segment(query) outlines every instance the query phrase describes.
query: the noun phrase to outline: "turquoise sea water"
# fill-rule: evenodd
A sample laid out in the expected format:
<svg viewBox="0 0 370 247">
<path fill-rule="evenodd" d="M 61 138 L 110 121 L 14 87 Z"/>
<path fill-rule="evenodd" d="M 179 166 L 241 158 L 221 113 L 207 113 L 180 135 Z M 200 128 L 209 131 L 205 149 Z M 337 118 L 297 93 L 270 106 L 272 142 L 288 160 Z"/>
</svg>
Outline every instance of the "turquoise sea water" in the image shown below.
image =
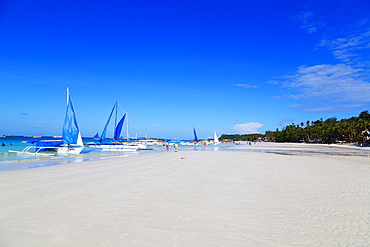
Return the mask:
<svg viewBox="0 0 370 247">
<path fill-rule="evenodd" d="M 39 140 L 32 137 L 21 137 L 16 136 L 12 137 L 0 137 L 0 171 L 24 169 L 32 168 L 55 165 L 64 164 L 74 162 L 80 162 L 92 160 L 103 159 L 117 157 L 123 157 L 137 155 L 149 152 L 145 150 L 134 152 L 102 152 L 98 149 L 96 149 L 89 147 L 85 147 L 81 154 L 77 155 L 53 155 L 51 156 L 23 154 L 9 152 L 9 150 L 18 151 L 22 151 L 26 147 L 31 144 L 26 141 L 33 140 Z M 84 143 L 93 141 L 93 139 L 89 138 L 83 138 Z M 50 138 L 40 138 L 43 139 L 53 139 L 49 137 Z"/>
<path fill-rule="evenodd" d="M 38 140 L 31 137 L 0 137 L 0 172 L 10 170 L 28 169 L 47 166 L 60 165 L 71 163 L 120 157 L 126 157 L 158 152 L 167 152 L 166 148 L 161 145 L 150 146 L 151 150 L 141 150 L 133 152 L 106 152 L 90 147 L 85 147 L 81 154 L 75 155 L 48 156 L 30 155 L 9 152 L 8 150 L 21 151 L 29 145 L 28 140 Z M 316 147 L 316 144 L 307 144 L 304 149 L 300 150 L 292 149 L 278 149 L 274 150 L 261 148 L 259 149 L 250 149 L 245 144 L 243 149 L 235 149 L 235 144 L 227 143 L 215 146 L 213 145 L 202 146 L 204 145 L 194 146 L 179 146 L 179 151 L 189 150 L 200 151 L 232 151 L 273 153 L 277 154 L 292 155 L 330 155 L 353 156 L 359 156 L 370 157 L 370 148 L 361 148 L 356 150 L 350 149 L 336 148 L 328 145 Z M 94 142 L 94 138 L 83 138 L 84 143 Z M 172 146 L 170 151 L 174 151 Z M 51 139 L 50 138 L 41 138 L 44 139 Z M 311 146 L 316 148 L 312 149 Z"/>
<path fill-rule="evenodd" d="M 150 150 L 141 150 L 133 152 L 106 152 L 90 147 L 85 147 L 81 153 L 77 155 L 60 155 L 46 156 L 23 154 L 9 152 L 9 150 L 17 151 L 21 151 L 26 147 L 30 145 L 27 141 L 32 140 L 39 140 L 32 137 L 23 137 L 15 136 L 13 137 L 0 137 L 0 171 L 26 169 L 70 163 L 112 158 L 119 157 L 124 157 L 147 154 L 157 152 L 165 152 L 167 151 L 163 146 L 159 145 L 150 146 Z M 216 147 L 212 146 L 203 146 L 180 146 L 179 150 L 188 150 L 215 151 L 226 148 L 227 146 Z M 95 140 L 91 138 L 83 138 L 84 143 L 92 142 Z M 43 139 L 53 139 L 49 137 L 40 138 Z M 171 151 L 174 151 L 172 146 Z"/>
</svg>

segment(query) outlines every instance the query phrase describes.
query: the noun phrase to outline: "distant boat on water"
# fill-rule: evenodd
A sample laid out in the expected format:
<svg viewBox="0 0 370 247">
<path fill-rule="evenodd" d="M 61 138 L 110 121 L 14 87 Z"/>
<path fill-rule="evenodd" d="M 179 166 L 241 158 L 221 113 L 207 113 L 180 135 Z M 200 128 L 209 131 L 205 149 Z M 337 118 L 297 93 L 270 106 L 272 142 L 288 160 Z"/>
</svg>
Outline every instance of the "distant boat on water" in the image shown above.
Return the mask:
<svg viewBox="0 0 370 247">
<path fill-rule="evenodd" d="M 92 147 L 103 149 L 101 150 L 104 151 L 137 151 L 139 147 L 137 146 L 139 145 L 131 145 L 127 142 L 122 142 L 120 141 L 120 137 L 126 116 L 126 112 L 122 117 L 119 122 L 114 124 L 114 134 L 113 139 L 106 138 L 108 128 L 112 118 L 114 112 L 115 119 L 117 119 L 118 103 L 118 101 L 116 101 L 105 125 L 102 133 L 99 139 L 98 134 L 94 135 L 94 139 L 98 140 L 98 143 Z"/>
<path fill-rule="evenodd" d="M 60 154 L 78 154 L 82 151 L 84 147 L 80 131 L 77 123 L 77 119 L 72 102 L 70 93 L 67 87 L 67 106 L 65 118 L 62 133 L 62 140 L 43 140 L 31 141 L 31 145 L 27 147 L 21 152 L 17 151 L 13 151 L 9 150 L 9 152 L 13 152 L 25 154 L 38 154 L 54 155 L 55 153 Z M 39 138 L 42 136 L 34 136 L 34 138 Z M 35 151 L 31 153 L 31 151 L 34 147 Z"/>
<path fill-rule="evenodd" d="M 194 138 L 194 142 L 198 143 L 197 142 L 199 141 L 197 135 L 194 125 L 193 128 Z"/>
<path fill-rule="evenodd" d="M 215 131 L 213 133 L 213 137 L 214 141 L 213 139 L 213 144 L 218 145 L 216 144 L 220 144 L 220 142 Z"/>
<path fill-rule="evenodd" d="M 97 132 L 93 138 L 97 140 L 101 139 L 100 138 L 98 133 Z"/>
<path fill-rule="evenodd" d="M 199 145 L 199 139 L 198 139 L 196 131 L 194 125 L 193 127 L 193 131 L 194 139 L 191 141 L 182 141 L 181 140 L 180 145 L 188 146 Z"/>
</svg>

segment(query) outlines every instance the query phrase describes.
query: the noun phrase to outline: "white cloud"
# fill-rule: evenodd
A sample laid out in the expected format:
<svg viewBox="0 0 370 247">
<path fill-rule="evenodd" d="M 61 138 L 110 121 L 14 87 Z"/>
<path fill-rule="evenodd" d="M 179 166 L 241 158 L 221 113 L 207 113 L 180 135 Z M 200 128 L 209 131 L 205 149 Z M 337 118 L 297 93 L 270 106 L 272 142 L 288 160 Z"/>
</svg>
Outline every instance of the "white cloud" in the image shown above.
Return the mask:
<svg viewBox="0 0 370 247">
<path fill-rule="evenodd" d="M 245 88 L 259 88 L 259 86 L 252 85 L 248 84 L 230 84 L 233 86 Z"/>
<path fill-rule="evenodd" d="M 370 83 L 366 82 L 362 77 L 362 69 L 356 68 L 350 65 L 342 64 L 331 65 L 329 64 L 322 64 L 324 65 L 306 66 L 300 66 L 295 74 L 289 77 L 287 81 L 284 82 L 285 86 L 290 87 L 298 92 L 297 94 L 292 93 L 286 96 L 295 99 L 312 99 L 321 100 L 319 99 L 331 100 L 335 102 L 370 102 Z"/>
<path fill-rule="evenodd" d="M 282 125 L 286 125 L 287 122 L 293 122 L 294 120 L 295 119 L 287 118 L 282 118 L 282 119 L 279 124 L 279 125 L 284 126 Z"/>
<path fill-rule="evenodd" d="M 338 64 L 321 64 L 310 66 L 303 65 L 298 67 L 294 74 L 286 77 L 282 84 L 288 89 L 285 98 L 295 99 L 297 102 L 289 105 L 295 107 L 311 112 L 328 112 L 352 110 L 362 108 L 370 102 L 370 86 L 369 77 L 370 71 L 369 67 L 370 61 L 368 50 L 370 47 L 370 32 L 366 22 L 362 21 L 361 24 L 356 26 L 350 23 L 346 27 L 331 27 L 330 30 L 342 30 L 339 32 L 325 32 L 325 39 L 322 39 L 317 46 L 324 48 L 331 52 L 339 62 Z M 303 12 L 292 18 L 300 23 L 300 27 L 304 29 L 309 33 L 317 32 L 319 28 L 323 28 L 326 24 L 320 21 L 311 11 Z"/>
<path fill-rule="evenodd" d="M 358 62 L 361 55 L 360 53 L 363 49 L 370 48 L 370 31 L 366 31 L 356 35 L 351 35 L 344 37 L 337 38 L 330 40 L 325 39 L 320 42 L 318 46 L 327 47 L 331 51 L 335 58 L 339 59 L 343 62 L 350 63 Z"/>
<path fill-rule="evenodd" d="M 317 32 L 319 28 L 325 26 L 325 23 L 321 21 L 318 20 L 318 19 L 312 11 L 305 11 L 307 12 L 302 12 L 296 16 L 292 17 L 292 18 L 300 23 L 300 28 L 304 30 L 309 34 Z"/>
<path fill-rule="evenodd" d="M 343 111 L 356 109 L 360 109 L 364 107 L 366 105 L 364 104 L 348 103 L 350 104 L 331 104 L 324 106 L 317 106 L 310 108 L 309 107 L 305 109 L 305 111 L 314 113 L 331 112 Z"/>
<path fill-rule="evenodd" d="M 258 129 L 265 125 L 257 122 L 247 122 L 249 123 L 238 124 L 234 125 L 233 128 L 236 131 L 240 134 L 246 134 L 255 133 L 259 133 L 257 129 Z"/>
<path fill-rule="evenodd" d="M 288 106 L 294 108 L 301 107 L 302 107 L 302 104 L 292 104 Z"/>
<path fill-rule="evenodd" d="M 286 122 L 289 121 L 294 121 L 294 119 L 288 118 L 282 118 L 282 120 Z"/>
</svg>

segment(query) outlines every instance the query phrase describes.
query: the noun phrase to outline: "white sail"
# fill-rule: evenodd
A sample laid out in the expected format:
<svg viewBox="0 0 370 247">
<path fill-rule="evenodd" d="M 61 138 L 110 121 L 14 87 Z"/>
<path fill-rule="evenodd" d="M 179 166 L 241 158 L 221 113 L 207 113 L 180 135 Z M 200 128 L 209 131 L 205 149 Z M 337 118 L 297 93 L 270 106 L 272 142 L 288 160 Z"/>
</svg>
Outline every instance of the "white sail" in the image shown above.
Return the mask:
<svg viewBox="0 0 370 247">
<path fill-rule="evenodd" d="M 216 133 L 215 130 L 213 134 L 214 138 L 214 144 L 219 144 L 220 143 Z"/>
</svg>

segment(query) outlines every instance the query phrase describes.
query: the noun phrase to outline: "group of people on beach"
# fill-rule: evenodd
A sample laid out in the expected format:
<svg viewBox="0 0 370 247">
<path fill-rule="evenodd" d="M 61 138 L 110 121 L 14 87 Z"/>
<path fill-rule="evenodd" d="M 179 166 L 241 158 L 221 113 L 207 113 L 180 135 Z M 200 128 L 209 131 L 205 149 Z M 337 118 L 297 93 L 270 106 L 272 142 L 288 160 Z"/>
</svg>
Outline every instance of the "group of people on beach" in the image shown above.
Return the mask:
<svg viewBox="0 0 370 247">
<path fill-rule="evenodd" d="M 170 146 L 169 143 L 164 143 L 163 146 L 167 148 L 166 149 L 168 152 L 170 150 Z M 177 151 L 179 147 L 180 146 L 176 143 L 173 145 L 174 147 L 176 153 Z"/>
</svg>

